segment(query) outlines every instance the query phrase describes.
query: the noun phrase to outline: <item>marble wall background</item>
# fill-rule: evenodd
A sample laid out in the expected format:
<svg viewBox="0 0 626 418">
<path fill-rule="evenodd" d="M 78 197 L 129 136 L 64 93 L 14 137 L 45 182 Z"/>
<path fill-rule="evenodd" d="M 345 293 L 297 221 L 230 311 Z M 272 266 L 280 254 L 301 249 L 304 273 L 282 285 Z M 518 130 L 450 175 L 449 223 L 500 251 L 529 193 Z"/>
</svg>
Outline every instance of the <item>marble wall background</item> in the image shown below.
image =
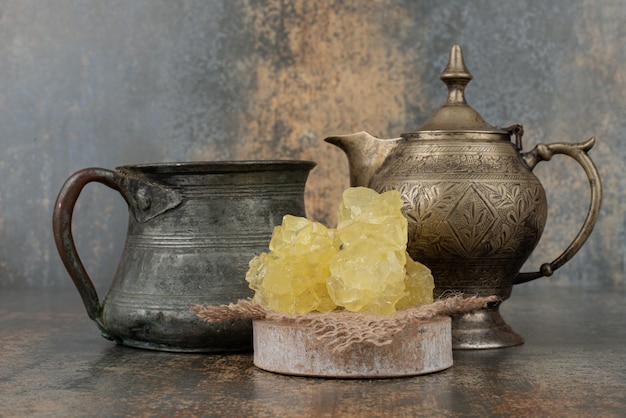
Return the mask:
<svg viewBox="0 0 626 418">
<path fill-rule="evenodd" d="M 604 201 L 601 217 L 590 239 L 577 256 L 547 281 L 578 287 L 623 287 L 626 244 L 624 160 L 626 156 L 626 4 L 621 0 L 488 1 L 340 0 L 319 1 L 261 0 L 1 0 L 0 11 L 0 286 L 47 288 L 72 286 L 54 248 L 51 231 L 52 206 L 63 182 L 72 172 L 87 166 L 113 167 L 125 164 L 164 161 L 294 158 L 318 161 L 307 186 L 306 200 L 309 217 L 333 226 L 341 191 L 348 186 L 347 161 L 341 151 L 321 141 L 328 135 L 366 130 L 381 137 L 391 137 L 419 126 L 445 100 L 445 90 L 438 78 L 452 44 L 462 44 L 468 66 L 475 78 L 467 89 L 468 102 L 492 125 L 525 124 L 525 150 L 541 142 L 578 142 L 596 135 L 598 142 L 591 154 L 604 180 Z M 122 198 L 102 185 L 87 186 L 75 213 L 76 242 L 97 287 L 107 287 L 113 275 L 125 235 L 127 212 Z M 527 266 L 528 271 L 558 256 L 574 235 L 587 210 L 588 187 L 581 169 L 562 156 L 535 169 L 549 194 L 549 219 L 544 238 Z"/>
</svg>

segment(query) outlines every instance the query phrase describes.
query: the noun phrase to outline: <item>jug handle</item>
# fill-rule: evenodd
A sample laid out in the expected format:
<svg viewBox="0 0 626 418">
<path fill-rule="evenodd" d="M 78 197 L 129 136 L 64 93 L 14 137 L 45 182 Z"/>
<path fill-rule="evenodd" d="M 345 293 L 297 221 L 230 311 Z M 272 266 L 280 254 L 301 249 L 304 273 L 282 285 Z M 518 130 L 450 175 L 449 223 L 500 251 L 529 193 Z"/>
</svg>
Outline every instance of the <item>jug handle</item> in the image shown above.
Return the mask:
<svg viewBox="0 0 626 418">
<path fill-rule="evenodd" d="M 108 335 L 101 318 L 101 309 L 100 300 L 92 281 L 86 271 L 76 249 L 72 233 L 72 218 L 75 204 L 84 186 L 91 182 L 101 183 L 119 192 L 126 198 L 121 186 L 119 177 L 114 171 L 101 168 L 86 168 L 76 172 L 69 177 L 62 187 L 56 201 L 53 216 L 53 233 L 57 249 L 64 264 L 82 299 L 89 317 L 96 322 L 100 330 Z"/>
<path fill-rule="evenodd" d="M 593 137 L 584 142 L 573 144 L 568 143 L 538 144 L 534 149 L 527 153 L 522 153 L 522 158 L 531 170 L 541 161 L 549 161 L 553 155 L 562 154 L 571 157 L 582 166 L 589 181 L 590 189 L 590 203 L 587 215 L 578 233 L 563 253 L 550 263 L 544 263 L 537 272 L 522 272 L 517 275 L 514 284 L 524 283 L 545 276 L 549 276 L 573 257 L 579 250 L 590 235 L 598 217 L 601 205 L 602 189 L 600 177 L 596 167 L 587 153 L 595 144 L 596 139 Z"/>
</svg>

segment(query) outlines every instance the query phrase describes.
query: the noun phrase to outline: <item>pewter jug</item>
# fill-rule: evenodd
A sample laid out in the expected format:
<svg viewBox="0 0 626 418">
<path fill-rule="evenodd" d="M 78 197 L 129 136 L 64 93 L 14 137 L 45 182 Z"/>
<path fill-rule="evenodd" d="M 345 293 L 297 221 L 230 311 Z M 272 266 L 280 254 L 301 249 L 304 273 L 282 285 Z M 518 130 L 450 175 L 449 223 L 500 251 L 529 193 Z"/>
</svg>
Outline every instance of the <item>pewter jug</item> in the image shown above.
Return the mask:
<svg viewBox="0 0 626 418">
<path fill-rule="evenodd" d="M 305 216 L 304 199 L 305 182 L 315 163 L 306 161 L 232 161 L 196 163 L 167 163 L 125 166 L 112 170 L 100 168 L 87 168 L 74 173 L 64 184 L 57 199 L 53 219 L 54 235 L 58 251 L 83 300 L 89 317 L 95 321 L 104 337 L 125 345 L 158 350 L 189 352 L 235 351 L 250 350 L 252 346 L 252 327 L 250 321 L 233 321 L 217 324 L 210 324 L 199 319 L 189 308 L 197 304 L 220 305 L 253 295 L 245 280 L 249 260 L 267 249 L 274 226 L 279 225 L 286 214 Z M 124 249 L 112 284 L 102 303 L 79 257 L 74 244 L 71 226 L 73 210 L 82 188 L 90 182 L 99 182 L 119 192 L 129 205 L 128 230 Z"/>
<path fill-rule="evenodd" d="M 380 139 L 363 132 L 351 135 L 329 137 L 325 140 L 340 147 L 346 152 L 350 167 L 351 185 L 369 187 L 381 192 L 394 189 L 399 191 L 404 202 L 403 212 L 408 221 L 409 232 L 407 249 L 411 256 L 431 268 L 435 281 L 435 298 L 451 292 L 482 296 L 497 295 L 502 301 L 510 297 L 513 285 L 550 275 L 574 256 L 589 236 L 597 219 L 601 203 L 601 183 L 597 169 L 587 153 L 594 146 L 595 138 L 576 144 L 562 143 L 540 144 L 528 152 L 522 152 L 523 127 L 519 125 L 503 128 L 490 126 L 466 101 L 464 91 L 472 76 L 466 67 L 460 46 L 456 45 L 451 50 L 448 65 L 439 77 L 448 86 L 447 102 L 418 129 L 393 139 Z M 553 261 L 542 265 L 538 271 L 527 273 L 519 272 L 541 237 L 547 217 L 547 203 L 544 189 L 532 172 L 537 163 L 550 160 L 555 153 L 572 157 L 584 169 L 589 181 L 591 194 L 587 217 L 576 236 L 564 252 Z M 521 344 L 524 340 L 506 324 L 499 312 L 499 302 L 485 309 L 453 318 L 452 327 L 453 349 L 499 348 Z"/>
</svg>

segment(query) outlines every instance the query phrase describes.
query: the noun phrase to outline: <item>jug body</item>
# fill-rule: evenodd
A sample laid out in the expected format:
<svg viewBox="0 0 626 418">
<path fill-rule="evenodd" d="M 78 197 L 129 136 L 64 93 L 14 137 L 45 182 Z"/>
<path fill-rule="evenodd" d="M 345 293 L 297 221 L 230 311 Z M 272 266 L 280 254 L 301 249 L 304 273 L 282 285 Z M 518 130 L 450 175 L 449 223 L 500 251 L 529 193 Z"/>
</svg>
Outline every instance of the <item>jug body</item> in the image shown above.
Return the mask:
<svg viewBox="0 0 626 418">
<path fill-rule="evenodd" d="M 251 322 L 245 320 L 211 324 L 201 320 L 188 308 L 197 304 L 221 305 L 252 296 L 245 279 L 249 261 L 268 247 L 274 226 L 279 225 L 285 213 L 304 217 L 304 188 L 308 173 L 315 163 L 300 161 L 241 161 L 235 162 L 151 164 L 120 167 L 110 173 L 117 189 L 129 204 L 128 230 L 125 245 L 113 282 L 102 303 L 89 294 L 90 280 L 71 264 L 62 239 L 57 241 L 61 255 L 84 300 L 89 314 L 98 324 L 104 336 L 126 345 L 159 350 L 197 352 L 250 350 L 252 342 Z M 65 235 L 70 225 L 57 221 L 55 225 L 55 237 Z M 66 201 L 56 206 L 61 211 Z"/>
</svg>

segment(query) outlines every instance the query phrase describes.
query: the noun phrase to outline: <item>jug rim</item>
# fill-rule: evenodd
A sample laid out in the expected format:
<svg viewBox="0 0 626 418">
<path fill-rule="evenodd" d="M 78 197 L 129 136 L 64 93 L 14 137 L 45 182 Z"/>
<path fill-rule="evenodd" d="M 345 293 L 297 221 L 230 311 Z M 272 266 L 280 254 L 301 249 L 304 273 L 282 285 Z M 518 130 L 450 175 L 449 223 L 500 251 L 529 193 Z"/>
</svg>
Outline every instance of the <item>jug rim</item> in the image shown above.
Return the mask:
<svg viewBox="0 0 626 418">
<path fill-rule="evenodd" d="M 192 172 L 213 173 L 243 172 L 248 171 L 278 171 L 291 168 L 302 169 L 311 169 L 317 165 L 317 163 L 309 160 L 225 160 L 223 161 L 192 161 L 144 163 L 124 165 L 116 167 L 116 170 L 127 171 L 139 171 L 145 173 L 188 173 Z"/>
</svg>

